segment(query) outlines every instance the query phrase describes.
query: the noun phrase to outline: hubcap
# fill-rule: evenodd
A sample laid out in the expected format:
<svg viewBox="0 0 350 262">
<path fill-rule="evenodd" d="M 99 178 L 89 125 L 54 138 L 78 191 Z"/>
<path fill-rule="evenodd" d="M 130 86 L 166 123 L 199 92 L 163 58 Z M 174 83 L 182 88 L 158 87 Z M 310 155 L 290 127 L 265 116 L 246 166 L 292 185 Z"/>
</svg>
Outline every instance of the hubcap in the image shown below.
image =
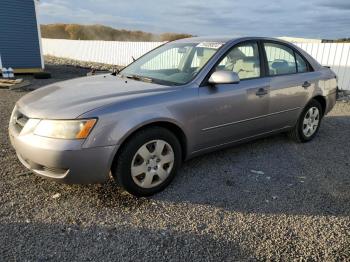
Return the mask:
<svg viewBox="0 0 350 262">
<path fill-rule="evenodd" d="M 317 107 L 311 107 L 306 113 L 304 117 L 303 124 L 303 133 L 306 137 L 310 137 L 311 136 L 315 133 L 317 129 L 319 124 L 320 116 L 319 111 Z"/>
<path fill-rule="evenodd" d="M 162 183 L 169 175 L 173 167 L 174 161 L 174 153 L 172 148 L 166 141 L 162 140 L 153 140 L 146 143 L 138 149 L 133 158 L 131 165 L 131 173 L 133 180 L 139 187 L 146 188 L 152 188 Z"/>
</svg>

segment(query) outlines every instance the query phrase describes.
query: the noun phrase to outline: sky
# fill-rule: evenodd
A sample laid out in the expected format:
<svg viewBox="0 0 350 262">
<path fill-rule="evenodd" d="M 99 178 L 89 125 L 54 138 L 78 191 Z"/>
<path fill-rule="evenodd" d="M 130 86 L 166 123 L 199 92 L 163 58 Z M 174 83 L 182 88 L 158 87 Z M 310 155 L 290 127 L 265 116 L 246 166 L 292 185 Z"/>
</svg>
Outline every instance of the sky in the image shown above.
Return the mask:
<svg viewBox="0 0 350 262">
<path fill-rule="evenodd" d="M 39 9 L 39 20 L 40 24 L 59 23 L 101 24 L 120 29 L 141 30 L 153 33 L 162 33 L 166 32 L 187 33 L 200 36 L 213 35 L 248 36 L 270 36 L 274 37 L 285 36 L 329 39 L 350 37 L 350 0 L 234 0 L 125 0 L 40 0 Z"/>
</svg>

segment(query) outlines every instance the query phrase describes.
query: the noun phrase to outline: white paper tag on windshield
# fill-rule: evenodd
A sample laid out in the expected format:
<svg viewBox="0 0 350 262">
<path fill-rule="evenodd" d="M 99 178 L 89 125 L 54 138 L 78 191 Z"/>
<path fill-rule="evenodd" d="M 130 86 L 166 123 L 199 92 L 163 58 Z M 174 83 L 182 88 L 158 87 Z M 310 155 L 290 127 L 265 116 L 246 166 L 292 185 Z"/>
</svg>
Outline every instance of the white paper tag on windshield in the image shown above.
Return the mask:
<svg viewBox="0 0 350 262">
<path fill-rule="evenodd" d="M 203 42 L 201 43 L 200 43 L 196 46 L 198 47 L 209 48 L 214 49 L 218 49 L 225 43 L 217 42 Z"/>
</svg>

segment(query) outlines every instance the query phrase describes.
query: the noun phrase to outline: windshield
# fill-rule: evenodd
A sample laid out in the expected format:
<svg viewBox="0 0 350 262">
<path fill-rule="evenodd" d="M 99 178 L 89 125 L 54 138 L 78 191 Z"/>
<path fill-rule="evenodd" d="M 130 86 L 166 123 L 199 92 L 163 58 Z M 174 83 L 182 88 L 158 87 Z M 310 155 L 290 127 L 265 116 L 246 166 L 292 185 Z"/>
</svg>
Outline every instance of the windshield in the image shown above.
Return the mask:
<svg viewBox="0 0 350 262">
<path fill-rule="evenodd" d="M 144 81 L 167 85 L 181 85 L 187 83 L 193 79 L 208 61 L 224 43 L 208 42 L 204 42 L 202 43 L 172 43 L 166 44 L 148 53 L 124 69 L 119 73 L 124 77 L 126 77 L 141 81 Z"/>
</svg>

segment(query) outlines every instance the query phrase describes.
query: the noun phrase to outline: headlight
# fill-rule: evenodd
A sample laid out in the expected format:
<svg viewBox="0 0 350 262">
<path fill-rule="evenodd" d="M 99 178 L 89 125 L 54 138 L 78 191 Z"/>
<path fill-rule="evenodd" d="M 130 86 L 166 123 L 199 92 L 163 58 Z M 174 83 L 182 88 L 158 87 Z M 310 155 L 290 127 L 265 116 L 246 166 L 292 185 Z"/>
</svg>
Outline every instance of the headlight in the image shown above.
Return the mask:
<svg viewBox="0 0 350 262">
<path fill-rule="evenodd" d="M 85 119 L 83 120 L 41 120 L 34 130 L 34 134 L 36 135 L 53 138 L 66 139 L 83 139 L 87 137 L 97 121 L 96 119 Z"/>
</svg>

